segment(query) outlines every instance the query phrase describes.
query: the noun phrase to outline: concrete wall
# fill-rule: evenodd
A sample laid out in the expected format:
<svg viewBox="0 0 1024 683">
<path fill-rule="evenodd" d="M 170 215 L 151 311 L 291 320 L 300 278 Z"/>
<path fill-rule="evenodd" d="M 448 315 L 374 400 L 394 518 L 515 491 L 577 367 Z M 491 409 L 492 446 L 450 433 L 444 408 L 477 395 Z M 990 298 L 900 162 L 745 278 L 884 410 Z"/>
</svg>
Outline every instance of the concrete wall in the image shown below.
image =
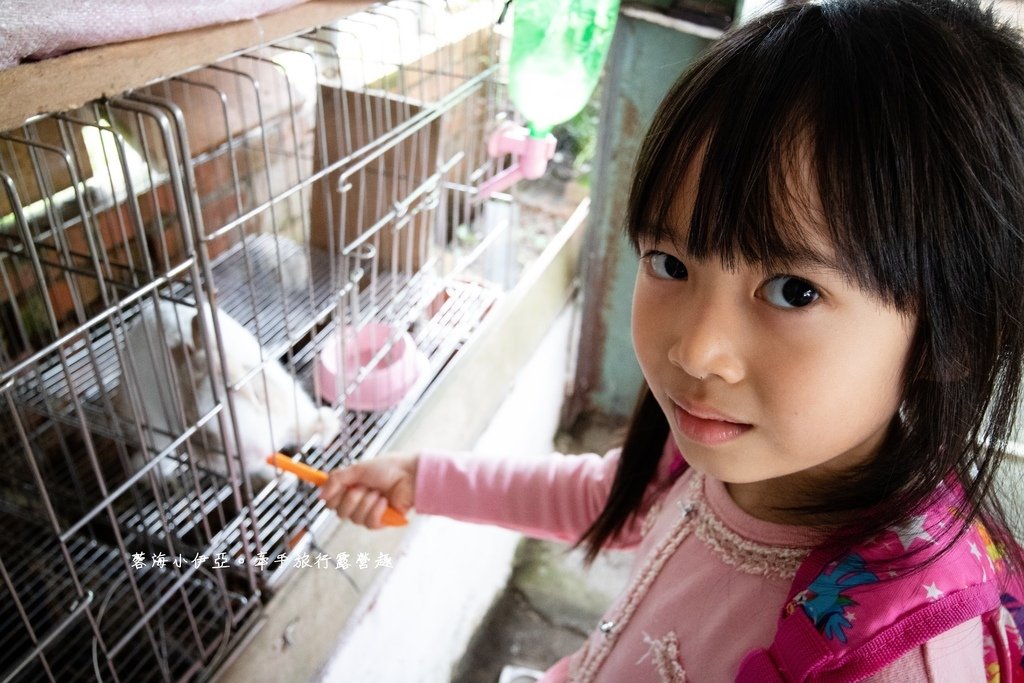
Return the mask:
<svg viewBox="0 0 1024 683">
<path fill-rule="evenodd" d="M 621 14 L 608 63 L 601 103 L 602 119 L 593 186 L 605 190 L 594 193 L 584 249 L 583 315 L 574 396 L 567 402 L 563 422 L 569 428 L 596 416 L 620 419 L 630 413 L 642 379 L 633 354 L 629 325 L 632 288 L 637 260 L 631 246 L 623 239 L 622 228 L 634 159 L 657 106 L 674 81 L 711 40 L 652 22 L 656 12 L 648 19 Z"/>
</svg>

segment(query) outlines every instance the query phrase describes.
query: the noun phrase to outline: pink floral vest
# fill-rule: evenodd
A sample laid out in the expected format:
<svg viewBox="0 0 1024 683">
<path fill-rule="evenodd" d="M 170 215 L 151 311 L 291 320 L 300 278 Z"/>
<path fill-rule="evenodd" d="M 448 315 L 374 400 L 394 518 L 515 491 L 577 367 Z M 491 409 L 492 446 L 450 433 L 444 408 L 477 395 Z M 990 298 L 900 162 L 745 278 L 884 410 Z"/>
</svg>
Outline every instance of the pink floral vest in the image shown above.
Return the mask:
<svg viewBox="0 0 1024 683">
<path fill-rule="evenodd" d="M 855 682 L 872 675 L 937 635 L 980 615 L 983 624 L 987 681 L 1024 683 L 1020 628 L 1024 619 L 1024 588 L 1018 578 L 1008 576 L 999 551 L 980 522 L 972 525 L 945 554 L 939 554 L 957 523 L 964 502 L 957 487 L 943 486 L 923 514 L 913 517 L 906 526 L 888 531 L 843 555 L 839 560 L 820 550 L 812 552 L 797 571 L 771 647 L 750 652 L 742 662 L 737 680 L 743 683 L 823 681 Z M 935 560 L 918 569 L 909 568 L 935 556 Z M 897 559 L 907 551 L 913 551 L 910 559 Z"/>
</svg>

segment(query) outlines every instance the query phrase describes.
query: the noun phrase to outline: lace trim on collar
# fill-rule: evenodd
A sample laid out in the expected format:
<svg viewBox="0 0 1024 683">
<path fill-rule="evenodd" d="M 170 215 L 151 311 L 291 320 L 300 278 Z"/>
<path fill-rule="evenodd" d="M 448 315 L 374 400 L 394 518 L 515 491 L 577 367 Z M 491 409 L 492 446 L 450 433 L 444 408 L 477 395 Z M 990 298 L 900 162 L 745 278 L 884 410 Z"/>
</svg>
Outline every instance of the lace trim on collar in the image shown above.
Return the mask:
<svg viewBox="0 0 1024 683">
<path fill-rule="evenodd" d="M 803 560 L 809 552 L 809 548 L 770 546 L 746 539 L 729 529 L 711 510 L 704 497 L 704 474 L 695 472 L 688 493 L 696 515 L 694 534 L 716 553 L 724 563 L 744 573 L 787 580 L 792 580 Z"/>
</svg>

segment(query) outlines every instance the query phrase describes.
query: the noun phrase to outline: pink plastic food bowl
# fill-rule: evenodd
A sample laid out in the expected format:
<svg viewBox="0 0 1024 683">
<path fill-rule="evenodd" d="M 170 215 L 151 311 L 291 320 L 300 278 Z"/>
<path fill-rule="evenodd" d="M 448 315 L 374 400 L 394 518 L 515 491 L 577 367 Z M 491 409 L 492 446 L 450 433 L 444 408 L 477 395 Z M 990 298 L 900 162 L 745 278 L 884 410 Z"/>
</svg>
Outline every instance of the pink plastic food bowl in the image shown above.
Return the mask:
<svg viewBox="0 0 1024 683">
<path fill-rule="evenodd" d="M 337 331 L 329 336 L 317 358 L 316 369 L 320 396 L 325 402 L 338 403 L 344 395 L 346 388 L 356 379 L 363 368 L 369 365 L 378 354 L 395 336 L 396 328 L 382 323 L 369 323 L 357 331 L 347 326 L 340 336 Z M 357 411 L 379 411 L 389 409 L 397 405 L 421 376 L 427 371 L 428 361 L 407 332 L 403 332 L 346 399 L 346 406 Z"/>
</svg>

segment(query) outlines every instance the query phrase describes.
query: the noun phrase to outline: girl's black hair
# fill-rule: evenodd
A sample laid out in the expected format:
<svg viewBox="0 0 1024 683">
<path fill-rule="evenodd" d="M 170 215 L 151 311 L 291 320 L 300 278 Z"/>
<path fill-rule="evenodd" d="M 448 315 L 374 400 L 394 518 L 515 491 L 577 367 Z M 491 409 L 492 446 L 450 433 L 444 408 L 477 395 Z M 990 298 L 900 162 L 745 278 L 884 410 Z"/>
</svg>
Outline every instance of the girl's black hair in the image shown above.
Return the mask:
<svg viewBox="0 0 1024 683">
<path fill-rule="evenodd" d="M 896 310 L 916 316 L 917 326 L 903 380 L 901 408 L 877 457 L 837 483 L 823 486 L 788 510 L 815 516 L 856 512 L 857 528 L 847 531 L 846 540 L 865 538 L 912 515 L 947 476 L 956 476 L 966 493 L 965 519 L 982 519 L 1020 567 L 1020 555 L 992 486 L 997 466 L 1014 429 L 1024 349 L 1024 54 L 1018 34 L 973 2 L 940 0 L 826 0 L 820 3 L 788 6 L 755 19 L 726 35 L 695 62 L 664 99 L 639 153 L 627 211 L 627 233 L 635 247 L 640 238 L 670 236 L 672 208 L 688 174 L 695 174 L 698 188 L 684 249 L 694 257 L 760 264 L 767 269 L 804 251 L 796 220 L 808 207 L 794 191 L 794 176 L 808 180 L 820 201 L 819 219 L 849 280 Z M 608 504 L 581 540 L 591 558 L 636 515 L 669 432 L 665 417 L 645 387 L 630 425 Z"/>
</svg>

